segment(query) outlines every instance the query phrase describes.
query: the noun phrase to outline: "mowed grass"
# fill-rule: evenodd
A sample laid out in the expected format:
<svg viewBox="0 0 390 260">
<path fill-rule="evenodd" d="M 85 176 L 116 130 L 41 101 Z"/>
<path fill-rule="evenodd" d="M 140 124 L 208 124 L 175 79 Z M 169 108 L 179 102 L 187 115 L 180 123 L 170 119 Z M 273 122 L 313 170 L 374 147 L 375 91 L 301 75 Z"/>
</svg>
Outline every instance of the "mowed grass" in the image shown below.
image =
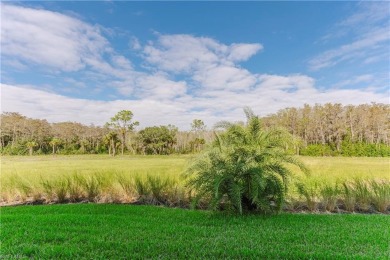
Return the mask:
<svg viewBox="0 0 390 260">
<path fill-rule="evenodd" d="M 3 156 L 1 159 L 1 179 L 2 183 L 6 184 L 12 176 L 19 176 L 31 182 L 38 182 L 42 179 L 50 179 L 76 173 L 83 174 L 87 174 L 106 173 L 111 174 L 115 173 L 132 174 L 156 174 L 164 176 L 179 177 L 186 167 L 191 156 L 123 156 L 111 157 L 107 155 L 74 155 L 72 156 Z M 332 181 L 357 178 L 382 179 L 390 179 L 390 162 L 389 158 L 360 157 L 299 157 L 308 167 L 311 171 L 311 178 L 328 181 Z M 299 175 L 297 169 L 293 170 Z"/>
<path fill-rule="evenodd" d="M 54 259 L 64 258 L 73 259 L 224 259 L 390 259 L 390 219 L 387 215 L 333 214 L 318 215 L 310 214 L 282 214 L 277 216 L 265 217 L 256 215 L 246 216 L 225 215 L 208 211 L 197 211 L 149 206 L 102 204 L 64 204 L 60 205 L 1 207 L 1 240 L 2 245 L 0 258 L 9 259 L 23 258 Z"/>
</svg>

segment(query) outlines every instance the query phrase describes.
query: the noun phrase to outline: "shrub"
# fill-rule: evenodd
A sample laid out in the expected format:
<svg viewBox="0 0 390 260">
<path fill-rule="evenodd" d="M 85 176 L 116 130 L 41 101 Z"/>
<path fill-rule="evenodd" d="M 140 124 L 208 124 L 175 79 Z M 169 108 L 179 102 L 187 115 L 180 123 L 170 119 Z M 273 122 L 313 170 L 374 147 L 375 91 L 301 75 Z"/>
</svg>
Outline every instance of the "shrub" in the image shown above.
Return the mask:
<svg viewBox="0 0 390 260">
<path fill-rule="evenodd" d="M 218 125 L 226 130 L 223 134 L 216 134 L 216 138 L 212 146 L 197 158 L 188 169 L 186 173 L 188 180 L 187 185 L 197 192 L 195 202 L 204 197 L 209 200 L 212 209 L 231 209 L 239 213 L 246 211 L 256 211 L 264 213 L 278 213 L 282 206 L 287 188 L 287 182 L 292 173 L 285 164 L 292 164 L 297 166 L 305 172 L 309 172 L 304 165 L 286 152 L 286 148 L 292 141 L 292 136 L 285 131 L 280 129 L 262 130 L 259 117 L 255 116 L 251 110 L 246 109 L 247 122 L 245 125 L 222 122 Z"/>
</svg>

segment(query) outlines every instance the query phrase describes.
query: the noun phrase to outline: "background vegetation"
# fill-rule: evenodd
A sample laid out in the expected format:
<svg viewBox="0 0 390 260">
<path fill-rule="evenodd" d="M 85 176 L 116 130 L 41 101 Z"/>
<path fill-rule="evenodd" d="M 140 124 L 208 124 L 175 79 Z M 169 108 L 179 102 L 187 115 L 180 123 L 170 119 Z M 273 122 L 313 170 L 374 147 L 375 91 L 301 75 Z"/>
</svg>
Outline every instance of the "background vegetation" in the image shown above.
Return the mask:
<svg viewBox="0 0 390 260">
<path fill-rule="evenodd" d="M 192 122 L 190 131 L 183 131 L 171 125 L 147 127 L 139 131 L 135 131 L 138 123 L 132 121 L 133 115 L 130 111 L 124 110 L 113 116 L 105 126 L 84 125 L 80 123 L 72 122 L 49 123 L 45 120 L 27 118 L 17 113 L 6 112 L 1 115 L 0 150 L 2 154 L 12 155 L 43 154 L 94 154 L 105 153 L 113 155 L 120 153 L 139 154 L 170 154 L 175 153 L 184 154 L 198 152 L 214 139 L 214 129 L 207 129 L 202 119 L 196 119 Z M 271 115 L 262 118 L 262 124 L 265 129 L 277 127 L 283 127 L 295 138 L 295 142 L 289 146 L 290 153 L 295 154 L 314 156 L 390 156 L 390 105 L 374 103 L 356 106 L 343 106 L 339 104 L 330 104 L 310 106 L 306 105 L 302 108 L 288 108 Z"/>
</svg>

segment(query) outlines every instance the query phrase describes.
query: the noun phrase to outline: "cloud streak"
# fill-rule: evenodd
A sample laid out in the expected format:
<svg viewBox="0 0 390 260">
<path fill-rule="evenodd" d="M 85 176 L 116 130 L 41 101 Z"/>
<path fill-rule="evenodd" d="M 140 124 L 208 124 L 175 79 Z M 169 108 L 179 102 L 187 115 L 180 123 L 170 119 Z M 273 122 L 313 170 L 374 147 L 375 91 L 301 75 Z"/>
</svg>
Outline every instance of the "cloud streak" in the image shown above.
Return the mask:
<svg viewBox="0 0 390 260">
<path fill-rule="evenodd" d="M 389 46 L 390 44 L 390 2 L 362 2 L 357 5 L 357 11 L 345 19 L 336 24 L 331 33 L 326 34 L 322 39 L 328 41 L 337 38 L 347 37 L 353 40 L 323 52 L 309 60 L 309 68 L 312 70 L 320 70 L 328 67 L 332 67 L 344 62 L 370 63 L 382 61 L 389 58 L 390 54 Z"/>
<path fill-rule="evenodd" d="M 309 61 L 310 68 L 314 70 L 318 70 L 327 67 L 333 66 L 346 61 L 352 61 L 363 58 L 366 59 L 370 58 L 372 53 L 375 52 L 379 48 L 383 50 L 383 53 L 389 54 L 388 47 L 390 43 L 390 37 L 389 28 L 385 27 L 386 28 L 379 28 L 373 31 L 367 33 L 363 35 L 358 39 L 351 43 L 343 45 L 337 48 L 329 50 L 317 56 Z"/>
</svg>

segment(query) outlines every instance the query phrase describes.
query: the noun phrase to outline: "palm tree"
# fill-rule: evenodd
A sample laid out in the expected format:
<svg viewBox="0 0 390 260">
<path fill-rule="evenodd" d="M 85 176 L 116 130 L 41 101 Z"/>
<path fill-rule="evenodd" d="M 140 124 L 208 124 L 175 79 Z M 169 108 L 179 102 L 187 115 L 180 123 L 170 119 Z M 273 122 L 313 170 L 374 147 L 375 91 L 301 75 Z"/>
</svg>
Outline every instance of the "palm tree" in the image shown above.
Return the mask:
<svg viewBox="0 0 390 260">
<path fill-rule="evenodd" d="M 221 122 L 216 126 L 225 130 L 222 134 L 216 134 L 216 138 L 211 147 L 192 162 L 186 173 L 188 180 L 188 186 L 196 192 L 195 203 L 202 199 L 209 200 L 213 209 L 229 208 L 242 214 L 243 211 L 256 211 L 264 213 L 278 213 L 281 209 L 287 189 L 288 180 L 292 174 L 287 164 L 297 165 L 303 172 L 308 173 L 307 168 L 298 160 L 286 152 L 287 145 L 293 138 L 287 131 L 280 129 L 262 130 L 259 117 L 254 115 L 250 108 L 244 109 L 247 119 L 246 124 L 234 124 L 226 122 Z"/>
<path fill-rule="evenodd" d="M 116 149 L 118 146 L 118 140 L 117 133 L 111 131 L 105 135 L 103 139 L 103 141 L 108 147 L 108 149 L 109 155 L 114 156 L 116 155 Z"/>
<path fill-rule="evenodd" d="M 29 155 L 32 156 L 33 152 L 33 149 L 38 146 L 38 143 L 34 141 L 30 141 L 26 143 L 26 145 L 29 151 Z"/>
<path fill-rule="evenodd" d="M 55 154 L 56 152 L 57 145 L 58 147 L 62 142 L 62 140 L 58 138 L 54 137 L 49 143 L 52 147 L 52 154 Z"/>
</svg>

